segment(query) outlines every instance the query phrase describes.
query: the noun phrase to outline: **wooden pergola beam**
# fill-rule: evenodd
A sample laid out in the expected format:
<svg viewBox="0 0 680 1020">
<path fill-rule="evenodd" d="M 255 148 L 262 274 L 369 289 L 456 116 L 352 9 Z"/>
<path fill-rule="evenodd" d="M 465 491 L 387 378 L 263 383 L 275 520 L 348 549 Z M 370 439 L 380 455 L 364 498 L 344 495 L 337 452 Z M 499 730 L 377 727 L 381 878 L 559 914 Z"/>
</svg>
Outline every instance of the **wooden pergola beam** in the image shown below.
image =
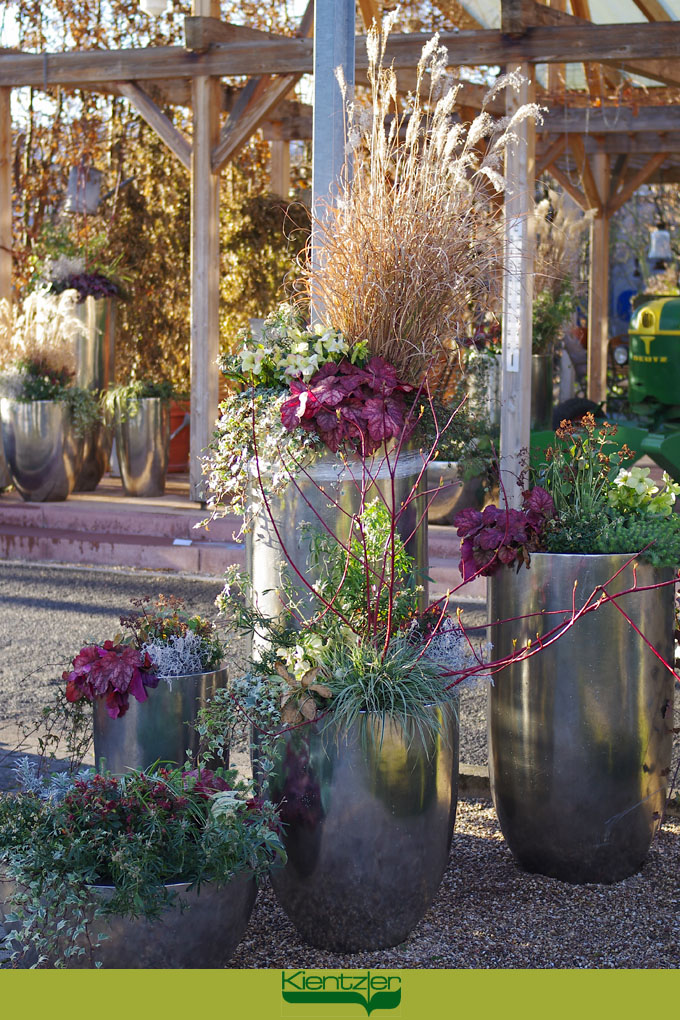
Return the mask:
<svg viewBox="0 0 680 1020">
<path fill-rule="evenodd" d="M 281 101 L 299 80 L 299 75 L 289 75 L 273 79 L 268 87 L 263 87 L 259 95 L 233 124 L 229 121 L 222 130 L 219 140 L 212 153 L 212 165 L 214 173 L 219 171 L 247 141 L 257 129 L 271 114 Z"/>
<path fill-rule="evenodd" d="M 603 208 L 604 194 L 600 193 L 597 185 L 580 135 L 574 134 L 569 136 L 569 146 L 572 151 L 578 167 L 584 192 L 590 208 L 596 210 L 599 216 Z"/>
<path fill-rule="evenodd" d="M 661 4 L 656 0 L 633 0 L 634 3 L 649 21 L 668 21 L 668 14 Z"/>
<path fill-rule="evenodd" d="M 524 17 L 530 25 L 543 26 L 576 25 L 591 26 L 588 0 L 572 0 L 573 15 L 555 6 L 548 7 L 536 0 L 522 0 Z M 615 61 L 611 60 L 610 55 L 604 55 L 599 62 L 605 64 L 613 63 L 617 70 L 622 70 L 672 84 L 680 84 L 680 72 L 677 66 L 677 61 L 668 61 L 653 59 L 643 62 L 636 59 L 620 58 Z M 653 57 L 661 56 L 654 53 Z"/>
<path fill-rule="evenodd" d="M 134 107 L 143 119 L 152 127 L 162 140 L 181 162 L 187 170 L 191 170 L 191 144 L 185 136 L 159 108 L 142 88 L 134 82 L 121 82 L 117 84 L 119 91 Z"/>
<path fill-rule="evenodd" d="M 544 114 L 543 121 L 540 131 L 545 134 L 577 133 L 583 135 L 636 134 L 642 132 L 667 132 L 680 130 L 680 106 L 651 107 L 635 110 L 622 106 L 617 108 L 553 109 Z"/>
<path fill-rule="evenodd" d="M 607 214 L 611 217 L 617 210 L 621 208 L 637 189 L 647 182 L 652 175 L 663 163 L 668 157 L 668 153 L 662 152 L 656 154 L 649 159 L 645 165 L 626 181 L 607 206 Z"/>
<path fill-rule="evenodd" d="M 572 198 L 583 211 L 588 212 L 590 208 L 589 202 L 586 197 L 572 182 L 567 174 L 554 165 L 551 165 L 548 170 L 550 174 Z"/>
<path fill-rule="evenodd" d="M 66 84 L 82 87 L 99 82 L 230 75 L 311 74 L 313 45 L 310 39 L 277 37 L 256 42 L 244 41 L 215 45 L 204 53 L 196 53 L 180 47 L 153 47 L 133 49 L 34 54 L 3 52 L 0 62 L 0 85 L 15 87 Z M 495 30 L 470 31 L 440 34 L 440 43 L 448 48 L 449 66 L 510 65 L 524 61 L 547 64 L 592 61 L 620 63 L 625 61 L 656 58 L 676 58 L 680 45 L 680 22 L 639 24 L 589 25 L 586 33 L 580 23 L 532 28 L 524 37 L 512 39 Z M 397 68 L 418 66 L 424 38 L 420 33 L 391 36 L 387 48 L 387 61 Z M 356 67 L 363 70 L 367 67 L 365 38 L 359 35 L 356 39 Z"/>
<path fill-rule="evenodd" d="M 564 134 L 552 142 L 547 149 L 541 156 L 536 158 L 535 174 L 537 178 L 558 158 L 563 154 L 567 146 L 567 137 Z"/>
<path fill-rule="evenodd" d="M 366 28 L 370 28 L 374 20 L 379 26 L 381 19 L 382 7 L 382 3 L 377 0 L 359 0 L 359 6 L 363 22 Z"/>
<path fill-rule="evenodd" d="M 623 178 L 629 158 L 629 154 L 625 153 L 617 156 L 615 164 L 610 176 L 609 191 L 607 202 L 609 207 L 619 187 L 620 183 Z"/>
</svg>

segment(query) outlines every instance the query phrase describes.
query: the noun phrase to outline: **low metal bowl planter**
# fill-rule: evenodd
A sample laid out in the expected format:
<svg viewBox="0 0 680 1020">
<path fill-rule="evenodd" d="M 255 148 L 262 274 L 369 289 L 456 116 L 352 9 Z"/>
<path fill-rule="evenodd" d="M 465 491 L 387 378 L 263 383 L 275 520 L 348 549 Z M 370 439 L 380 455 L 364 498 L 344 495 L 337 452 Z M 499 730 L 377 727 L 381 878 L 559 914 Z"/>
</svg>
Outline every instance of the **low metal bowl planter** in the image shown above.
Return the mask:
<svg viewBox="0 0 680 1020">
<path fill-rule="evenodd" d="M 120 775 L 131 769 L 145 770 L 158 761 L 183 765 L 188 755 L 195 756 L 198 750 L 199 738 L 194 726 L 199 709 L 205 706 L 218 689 L 227 685 L 228 676 L 227 667 L 198 674 L 163 678 L 156 688 L 148 689 L 148 699 L 141 703 L 131 696 L 128 711 L 120 718 L 111 718 L 107 713 L 105 699 L 97 698 L 94 703 L 94 749 L 96 768 Z"/>
<path fill-rule="evenodd" d="M 198 889 L 190 889 L 188 883 L 169 884 L 165 887 L 177 897 L 177 903 L 171 903 L 156 920 L 108 915 L 95 918 L 89 928 L 89 941 L 93 948 L 91 957 L 83 937 L 77 942 L 86 949 L 85 955 L 68 957 L 65 965 L 71 969 L 91 968 L 96 960 L 106 969 L 215 969 L 224 967 L 235 951 L 247 927 L 257 894 L 256 879 L 250 874 L 242 874 L 221 886 L 206 882 Z M 93 886 L 98 898 L 104 902 L 112 896 L 112 886 Z M 97 941 L 100 933 L 107 936 L 98 946 Z"/>
<path fill-rule="evenodd" d="M 506 667 L 495 676 L 489 697 L 489 754 L 491 789 L 502 832 L 516 860 L 524 869 L 572 882 L 614 882 L 630 876 L 642 867 L 665 804 L 673 738 L 673 677 L 615 607 L 607 603 L 581 619 L 556 642 L 526 661 Z M 512 653 L 515 639 L 520 646 L 570 617 L 573 596 L 577 609 L 602 584 L 611 595 L 633 586 L 632 566 L 611 580 L 631 558 L 624 555 L 579 555 L 534 553 L 529 571 L 502 569 L 489 580 L 490 639 L 497 659 Z M 621 606 L 667 662 L 673 663 L 674 592 L 672 587 L 630 593 L 620 601 Z M 642 588 L 671 578 L 674 572 L 637 564 L 637 584 Z M 497 625 L 493 622 L 510 618 L 513 622 Z"/>
<path fill-rule="evenodd" d="M 158 397 L 140 398 L 136 413 L 121 420 L 120 414 L 116 412 L 115 427 L 116 449 L 120 468 L 122 484 L 126 495 L 136 497 L 151 497 L 164 495 L 169 453 L 170 425 L 168 401 Z"/>
<path fill-rule="evenodd" d="M 443 737 L 431 732 L 423 739 L 417 732 L 406 737 L 400 726 L 380 716 L 367 716 L 348 731 L 338 728 L 332 717 L 293 729 L 281 738 L 268 795 L 276 802 L 282 802 L 283 839 L 288 857 L 285 867 L 271 870 L 271 882 L 282 907 L 306 942 L 331 951 L 351 952 L 385 948 L 403 941 L 427 911 L 437 891 L 448 860 L 456 812 L 458 773 L 458 722 L 454 702 L 440 709 Z"/>
<path fill-rule="evenodd" d="M 4 454 L 14 485 L 25 501 L 63 501 L 72 492 L 82 463 L 82 440 L 75 434 L 68 406 L 60 401 L 35 401 L 26 403 L 3 398 L 0 402 L 0 416 Z"/>
</svg>

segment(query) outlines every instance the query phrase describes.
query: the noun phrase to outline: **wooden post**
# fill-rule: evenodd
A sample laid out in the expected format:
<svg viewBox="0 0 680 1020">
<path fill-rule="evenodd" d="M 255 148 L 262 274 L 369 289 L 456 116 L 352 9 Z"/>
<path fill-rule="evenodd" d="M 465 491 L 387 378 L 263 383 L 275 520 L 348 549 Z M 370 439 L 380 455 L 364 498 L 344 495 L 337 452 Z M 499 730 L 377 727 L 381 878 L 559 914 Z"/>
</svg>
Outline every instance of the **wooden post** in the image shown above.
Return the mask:
<svg viewBox="0 0 680 1020">
<path fill-rule="evenodd" d="M 609 186 L 609 158 L 607 153 L 599 151 L 594 154 L 592 162 L 593 177 L 600 197 L 600 213 L 593 219 L 590 230 L 590 259 L 588 309 L 588 341 L 587 390 L 588 398 L 598 403 L 607 399 L 607 352 L 609 335 L 608 322 L 609 294 L 609 219 L 606 207 L 606 198 Z"/>
<path fill-rule="evenodd" d="M 312 208 L 317 217 L 323 217 L 324 204 L 332 200 L 334 186 L 342 170 L 345 160 L 345 113 L 343 97 L 335 73 L 337 67 L 342 67 L 348 91 L 353 91 L 355 74 L 355 0 L 316 0 L 314 30 L 314 76 Z M 312 234 L 312 266 L 317 266 L 321 239 L 318 227 Z M 319 318 L 323 317 L 323 309 L 313 306 L 312 317 Z"/>
<path fill-rule="evenodd" d="M 273 122 L 271 126 L 270 139 L 270 185 L 272 193 L 288 200 L 290 185 L 290 143 L 283 138 L 281 122 Z"/>
<path fill-rule="evenodd" d="M 509 145 L 506 156 L 505 233 L 502 328 L 501 449 L 501 480 L 508 507 L 517 508 L 521 501 L 521 491 L 516 482 L 522 468 L 521 451 L 528 451 L 530 428 L 532 329 L 533 273 L 535 229 L 534 224 L 535 124 L 532 118 L 527 118 L 514 129 L 518 139 Z M 534 93 L 533 66 L 525 63 L 519 68 L 525 80 L 519 92 L 508 90 L 506 100 L 507 112 L 510 116 L 522 105 L 532 102 Z"/>
<path fill-rule="evenodd" d="M 200 75 L 193 80 L 193 138 L 191 168 L 191 428 L 190 451 L 190 498 L 203 502 L 205 490 L 200 461 L 212 437 L 218 409 L 219 372 L 216 363 L 219 352 L 219 173 L 213 173 L 211 167 L 212 150 L 219 138 L 221 94 L 219 79 Z M 193 0 L 193 14 L 200 16 L 219 16 L 219 4 L 209 0 Z"/>
<path fill-rule="evenodd" d="M 13 243 L 11 162 L 12 148 L 11 123 L 11 88 L 3 86 L 0 90 L 0 298 L 12 302 L 12 247 Z"/>
</svg>

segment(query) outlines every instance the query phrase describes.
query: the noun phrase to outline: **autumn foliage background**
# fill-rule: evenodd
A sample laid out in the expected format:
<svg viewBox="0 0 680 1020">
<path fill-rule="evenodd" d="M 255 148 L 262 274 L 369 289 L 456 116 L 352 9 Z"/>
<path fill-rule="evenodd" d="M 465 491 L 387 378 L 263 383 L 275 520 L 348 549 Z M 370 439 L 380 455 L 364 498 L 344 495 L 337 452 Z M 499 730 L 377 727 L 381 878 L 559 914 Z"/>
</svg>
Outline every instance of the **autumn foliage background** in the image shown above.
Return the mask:
<svg viewBox="0 0 680 1020">
<path fill-rule="evenodd" d="M 97 234 L 106 232 L 106 258 L 121 261 L 127 299 L 118 306 L 117 379 L 148 376 L 169 379 L 180 391 L 189 389 L 190 219 L 189 174 L 124 98 L 109 93 L 56 88 L 14 90 L 19 115 L 15 117 L 13 146 L 14 282 L 16 295 L 24 294 L 34 273 L 44 227 L 57 216 L 66 191 L 69 170 L 84 163 L 102 170 L 102 202 L 97 216 L 68 216 L 71 236 L 84 246 Z M 221 174 L 221 336 L 223 349 L 230 349 L 238 329 L 251 317 L 264 317 L 283 295 L 282 286 L 294 271 L 296 254 L 305 246 L 309 215 L 303 200 L 311 181 L 309 145 L 301 146 L 291 169 L 291 195 L 277 196 L 270 193 L 269 145 L 258 132 Z M 10 0 L 3 9 L 16 15 L 19 49 L 34 52 L 183 44 L 183 16 L 191 13 L 191 0 L 173 0 L 169 13 L 153 19 L 139 11 L 139 0 Z M 298 25 L 293 3 L 271 0 L 255 3 L 222 0 L 222 19 L 291 35 Z M 406 31 L 446 27 L 445 18 L 427 3 L 402 4 L 401 24 Z M 191 135 L 191 111 L 187 107 L 167 105 L 146 85 L 175 125 Z"/>
</svg>

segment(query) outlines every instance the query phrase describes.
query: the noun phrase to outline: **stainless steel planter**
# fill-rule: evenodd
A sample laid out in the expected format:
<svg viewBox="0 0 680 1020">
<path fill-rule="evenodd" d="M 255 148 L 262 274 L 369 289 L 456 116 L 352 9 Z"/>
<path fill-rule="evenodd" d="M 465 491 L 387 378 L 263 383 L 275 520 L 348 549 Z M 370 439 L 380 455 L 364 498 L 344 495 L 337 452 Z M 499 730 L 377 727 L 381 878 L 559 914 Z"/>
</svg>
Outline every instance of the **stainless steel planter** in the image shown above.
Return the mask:
<svg viewBox="0 0 680 1020">
<path fill-rule="evenodd" d="M 614 882 L 633 874 L 642 866 L 664 805 L 672 748 L 673 678 L 613 605 L 605 605 L 582 619 L 553 645 L 523 663 L 507 667 L 496 676 L 489 703 L 489 757 L 492 793 L 501 828 L 515 859 L 524 869 L 572 882 Z M 489 580 L 490 637 L 496 659 L 511 653 L 515 638 L 520 645 L 546 631 L 568 615 L 573 593 L 580 607 L 592 591 L 609 580 L 630 557 L 532 554 L 530 570 L 501 570 Z M 673 586 L 627 595 L 620 604 L 668 663 L 673 661 Z M 672 577 L 672 570 L 660 571 L 642 563 L 637 570 L 638 585 L 645 586 Z M 633 573 L 630 567 L 606 589 L 612 594 L 632 585 Z M 561 615 L 525 620 L 517 619 L 541 611 Z M 513 622 L 494 626 L 493 621 L 511 617 Z"/>
<path fill-rule="evenodd" d="M 72 492 L 81 463 L 83 442 L 75 434 L 67 405 L 57 401 L 36 401 L 24 403 L 4 398 L 0 402 L 0 415 L 4 455 L 15 486 L 25 501 L 63 501 Z"/>
<path fill-rule="evenodd" d="M 189 888 L 187 883 L 178 883 L 167 887 L 179 897 L 178 905 L 170 905 L 157 920 L 133 919 L 112 915 L 95 919 L 90 927 L 90 942 L 96 947 L 93 951 L 94 961 L 100 961 L 104 969 L 217 969 L 225 966 L 237 947 L 246 929 L 255 901 L 257 890 L 255 878 L 247 873 L 220 887 L 207 882 L 198 890 Z M 91 968 L 93 964 L 87 951 L 83 957 L 69 957 L 67 967 L 75 969 Z M 111 898 L 112 887 L 95 886 L 98 897 L 104 900 Z M 99 932 L 108 937 L 96 948 Z"/>
<path fill-rule="evenodd" d="M 84 301 L 76 305 L 76 312 L 85 329 L 76 337 L 76 383 L 80 387 L 96 391 L 106 391 L 114 381 L 116 299 L 87 297 Z M 82 466 L 75 483 L 75 491 L 93 491 L 99 483 L 108 466 L 113 436 L 112 427 L 100 423 L 84 439 Z"/>
<path fill-rule="evenodd" d="M 124 490 L 127 496 L 147 497 L 159 496 L 164 494 L 169 452 L 169 405 L 167 401 L 157 397 L 140 399 L 137 414 L 122 421 L 117 413 L 115 424 L 116 447 Z"/>
<path fill-rule="evenodd" d="M 114 380 L 115 350 L 115 330 L 116 304 L 115 299 L 87 297 L 84 301 L 77 304 L 75 310 L 84 328 L 78 335 L 76 343 L 76 384 L 83 388 L 100 391 L 108 389 Z"/>
<path fill-rule="evenodd" d="M 553 355 L 549 354 L 533 354 L 531 360 L 531 417 L 530 422 L 532 430 L 550 429 L 552 422 L 553 396 Z"/>
<path fill-rule="evenodd" d="M 131 697 L 128 711 L 123 717 L 112 719 L 107 713 L 104 699 L 96 699 L 94 703 L 94 747 L 96 768 L 120 775 L 131 769 L 144 770 L 158 761 L 183 765 L 188 755 L 195 756 L 198 750 L 199 738 L 193 726 L 199 709 L 204 706 L 219 688 L 227 685 L 227 668 L 223 668 L 211 672 L 161 679 L 157 687 L 148 691 L 148 700 L 141 703 Z"/>
<path fill-rule="evenodd" d="M 415 735 L 409 743 L 398 725 L 371 715 L 348 731 L 339 731 L 333 721 L 300 726 L 281 739 L 270 796 L 281 803 L 288 864 L 270 873 L 277 898 L 302 937 L 312 945 L 334 951 L 350 952 L 383 948 L 402 942 L 427 911 L 437 891 L 448 860 L 457 803 L 458 759 L 458 721 L 451 706 L 444 708 L 446 740 L 432 736 L 423 741 Z"/>
<path fill-rule="evenodd" d="M 470 507 L 479 509 L 483 507 L 485 494 L 483 476 L 477 476 L 463 481 L 459 476 L 456 463 L 434 461 L 428 467 L 428 490 L 434 490 L 441 486 L 440 490 L 429 504 L 428 513 L 429 524 L 448 524 L 459 510 Z M 432 492 L 428 498 L 432 500 Z"/>
<path fill-rule="evenodd" d="M 4 448 L 2 438 L 2 427 L 0 421 L 0 490 L 12 484 L 12 477 L 7 464 L 4 453 Z"/>
<path fill-rule="evenodd" d="M 280 615 L 281 565 L 287 554 L 301 573 L 308 575 L 307 562 L 310 540 L 301 530 L 301 523 L 306 522 L 323 532 L 322 520 L 330 531 L 344 541 L 349 534 L 351 516 L 357 514 L 360 508 L 361 464 L 359 458 L 353 458 L 347 467 L 337 455 L 327 453 L 308 469 L 308 477 L 301 473 L 296 479 L 297 487 L 291 483 L 282 494 L 270 500 L 275 527 L 265 510 L 260 514 L 246 539 L 246 569 L 251 578 L 254 598 L 261 611 L 272 617 Z M 390 508 L 398 512 L 416 483 L 423 466 L 422 456 L 418 450 L 405 449 L 394 465 L 394 453 L 390 454 L 394 475 L 394 496 L 389 468 L 379 454 L 367 463 L 375 482 L 366 492 L 366 503 L 381 493 Z M 426 508 L 425 496 L 418 496 L 403 513 L 397 526 L 409 554 L 414 557 L 420 583 L 425 586 L 420 605 L 426 609 L 428 561 L 426 519 L 423 526 L 416 527 Z M 308 598 L 308 589 L 290 570 L 293 587 L 300 597 Z M 422 491 L 427 487 L 423 479 Z"/>
</svg>

